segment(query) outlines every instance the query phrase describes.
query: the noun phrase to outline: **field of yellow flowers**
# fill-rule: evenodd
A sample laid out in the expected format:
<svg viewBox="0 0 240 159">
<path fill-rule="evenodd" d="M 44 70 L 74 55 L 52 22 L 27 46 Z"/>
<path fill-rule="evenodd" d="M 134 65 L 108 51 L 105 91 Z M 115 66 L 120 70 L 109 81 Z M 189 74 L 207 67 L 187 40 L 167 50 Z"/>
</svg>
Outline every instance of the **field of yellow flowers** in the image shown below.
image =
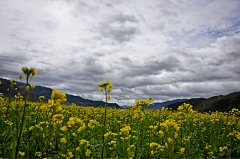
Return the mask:
<svg viewBox="0 0 240 159">
<path fill-rule="evenodd" d="M 134 104 L 127 109 L 119 109 L 107 107 L 107 103 L 110 98 L 110 93 L 113 87 L 109 81 L 103 82 L 99 84 L 99 89 L 103 94 L 103 98 L 106 98 L 106 106 L 97 108 L 80 106 L 73 104 L 69 106 L 65 106 L 60 103 L 66 102 L 65 93 L 54 90 L 50 99 L 47 104 L 42 102 L 43 96 L 40 96 L 40 103 L 27 102 L 29 91 L 35 87 L 32 83 L 29 88 L 28 84 L 34 75 L 38 75 L 34 68 L 29 69 L 24 66 L 22 69 L 26 79 L 26 89 L 25 100 L 20 94 L 16 95 L 14 100 L 10 97 L 3 99 L 0 96 L 0 157 L 5 158 L 238 158 L 240 155 L 240 118 L 233 113 L 238 109 L 233 109 L 227 116 L 222 113 L 204 114 L 194 112 L 191 105 L 185 103 L 179 107 L 177 111 L 173 111 L 165 109 L 155 111 L 151 110 L 143 110 L 142 106 L 146 104 L 152 105 L 153 100 L 151 97 L 147 99 L 136 100 Z M 23 76 L 19 74 L 19 79 L 22 80 Z M 12 87 L 16 81 L 11 81 Z"/>
</svg>

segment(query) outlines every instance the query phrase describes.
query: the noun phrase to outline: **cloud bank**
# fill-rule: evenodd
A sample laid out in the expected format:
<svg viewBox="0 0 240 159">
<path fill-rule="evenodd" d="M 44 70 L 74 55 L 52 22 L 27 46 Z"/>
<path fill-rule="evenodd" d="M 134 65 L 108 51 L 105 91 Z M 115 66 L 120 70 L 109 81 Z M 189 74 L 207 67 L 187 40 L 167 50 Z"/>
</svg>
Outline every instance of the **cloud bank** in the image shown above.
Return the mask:
<svg viewBox="0 0 240 159">
<path fill-rule="evenodd" d="M 111 102 L 129 105 L 133 104 L 135 99 L 152 97 L 157 102 L 180 98 L 209 97 L 216 95 L 223 95 L 238 91 L 240 87 L 240 32 L 240 1 L 197 1 L 184 0 L 180 1 L 132 1 L 128 2 L 122 1 L 77 1 L 73 0 L 57 1 L 50 0 L 42 1 L 14 0 L 16 1 L 0 1 L 0 77 L 10 79 L 17 80 L 23 66 L 36 68 L 38 75 L 33 78 L 32 83 L 39 85 L 54 88 L 69 94 L 78 95 L 84 98 L 95 100 L 104 100 L 104 95 L 98 91 L 98 83 L 108 80 L 115 86 L 111 93 Z"/>
</svg>

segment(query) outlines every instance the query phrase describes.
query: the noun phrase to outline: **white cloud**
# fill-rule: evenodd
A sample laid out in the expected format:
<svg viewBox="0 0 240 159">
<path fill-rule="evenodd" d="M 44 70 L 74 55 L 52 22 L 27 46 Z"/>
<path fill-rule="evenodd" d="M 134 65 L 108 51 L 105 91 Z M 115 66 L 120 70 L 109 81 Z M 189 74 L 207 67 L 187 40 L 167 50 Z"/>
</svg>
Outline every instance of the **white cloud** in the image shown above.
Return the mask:
<svg viewBox="0 0 240 159">
<path fill-rule="evenodd" d="M 98 90 L 98 83 L 109 80 L 115 87 L 111 93 L 111 101 L 120 104 L 132 104 L 135 99 L 152 97 L 157 101 L 161 101 L 178 98 L 207 97 L 239 91 L 239 75 L 240 49 L 239 45 L 240 39 L 239 1 L 191 1 L 187 0 L 177 1 L 132 1 L 128 2 L 120 1 L 50 1 L 30 1 L 17 0 L 13 1 L 0 1 L 0 77 L 12 79 L 17 79 L 21 66 L 35 67 L 39 74 L 31 81 L 38 85 L 47 86 L 71 94 L 76 94 L 94 100 L 104 100 L 103 95 Z"/>
</svg>

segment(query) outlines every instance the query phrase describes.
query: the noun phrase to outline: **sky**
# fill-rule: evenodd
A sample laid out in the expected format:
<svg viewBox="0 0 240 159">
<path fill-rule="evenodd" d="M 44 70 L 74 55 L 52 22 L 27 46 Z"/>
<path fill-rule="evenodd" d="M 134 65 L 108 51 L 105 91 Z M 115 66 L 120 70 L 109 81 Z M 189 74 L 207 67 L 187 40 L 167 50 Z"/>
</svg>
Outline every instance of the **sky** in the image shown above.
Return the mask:
<svg viewBox="0 0 240 159">
<path fill-rule="evenodd" d="M 152 97 L 157 102 L 186 98 L 206 98 L 240 91 L 240 0 L 234 0 L 123 0 L 13 0 L 0 0 L 0 77 L 11 80 L 18 80 L 18 75 L 22 73 L 21 67 L 35 67 L 38 73 L 30 83 L 51 88 L 69 94 L 97 101 L 104 101 L 104 94 L 99 91 L 98 83 L 110 81 L 114 88 L 110 93 L 111 97 L 110 102 L 120 105 L 131 105 L 137 100 Z"/>
</svg>

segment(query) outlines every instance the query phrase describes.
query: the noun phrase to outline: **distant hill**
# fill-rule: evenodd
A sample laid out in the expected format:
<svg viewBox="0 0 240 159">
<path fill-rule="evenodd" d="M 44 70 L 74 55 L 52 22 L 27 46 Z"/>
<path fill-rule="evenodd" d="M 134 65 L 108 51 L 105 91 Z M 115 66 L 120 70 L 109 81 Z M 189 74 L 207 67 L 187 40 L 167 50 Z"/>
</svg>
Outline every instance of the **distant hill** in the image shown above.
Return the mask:
<svg viewBox="0 0 240 159">
<path fill-rule="evenodd" d="M 160 109 L 160 111 L 162 107 L 172 108 L 172 110 L 177 110 L 178 107 L 184 103 L 190 104 L 192 105 L 194 110 L 197 110 L 201 112 L 216 111 L 228 111 L 229 109 L 231 99 L 233 98 L 237 99 L 239 106 L 240 104 L 240 92 L 235 92 L 227 95 L 223 95 L 215 96 L 208 98 L 202 98 L 182 99 L 178 99 L 164 102 L 160 103 L 154 103 L 154 106 L 151 106 L 151 109 L 155 110 Z M 68 105 L 72 103 L 74 103 L 78 105 L 87 106 L 99 107 L 100 106 L 105 106 L 105 102 L 99 101 L 94 101 L 87 99 L 85 99 L 79 96 L 70 95 L 66 94 L 67 96 L 67 101 L 62 104 Z M 39 96 L 45 96 L 46 99 L 43 101 L 46 102 L 51 98 L 52 90 L 51 88 L 44 87 L 40 86 L 36 86 L 33 90 L 32 88 L 28 101 L 39 102 Z M 11 87 L 10 86 L 10 81 L 5 79 L 0 78 L 1 80 L 0 89 L 0 93 L 4 93 L 4 97 L 8 97 L 10 92 L 6 90 Z M 13 90 L 12 95 L 13 99 L 15 99 L 14 97 L 17 93 L 21 93 L 22 96 L 26 95 L 25 94 L 25 90 L 23 85 L 19 82 L 17 82 L 17 84 L 13 86 Z M 127 108 L 127 105 L 123 105 L 122 107 L 115 103 L 109 103 L 108 106 L 110 107 L 123 108 Z M 142 109 L 150 109 L 149 105 L 145 105 Z M 17 88 L 17 90 L 14 89 Z"/>
<path fill-rule="evenodd" d="M 124 105 L 120 106 L 124 109 L 127 109 L 128 107 L 127 106 L 129 105 Z"/>
<path fill-rule="evenodd" d="M 202 112 L 215 111 L 219 111 L 223 112 L 225 111 L 229 111 L 230 102 L 232 98 L 233 98 L 237 99 L 239 106 L 240 104 L 240 92 L 235 92 L 230 94 L 223 96 L 224 95 L 214 96 L 205 100 L 200 103 L 196 104 L 196 107 L 195 105 L 194 109 Z"/>
<path fill-rule="evenodd" d="M 224 95 L 214 96 L 207 99 L 208 98 L 193 98 L 182 102 L 178 102 L 171 104 L 165 107 L 170 108 L 172 108 L 172 110 L 177 110 L 178 107 L 184 103 L 189 104 L 190 104 L 193 106 L 193 110 L 196 110 L 200 112 L 206 112 L 211 111 L 211 112 L 215 111 L 219 111 L 223 112 L 225 111 L 229 111 L 229 108 L 232 97 L 233 98 L 237 99 L 239 106 L 240 104 L 240 92 L 236 92 L 226 95 Z"/>
<path fill-rule="evenodd" d="M 205 98 L 192 98 L 184 101 L 183 101 L 170 104 L 167 106 L 165 107 L 168 108 L 172 108 L 172 110 L 178 110 L 176 109 L 184 103 L 189 104 L 193 106 L 193 110 L 195 106 L 205 100 L 207 99 Z"/>
<path fill-rule="evenodd" d="M 83 97 L 71 95 L 66 94 L 67 101 L 62 104 L 68 105 L 72 103 L 83 106 L 92 106 L 94 107 L 105 106 L 105 102 L 99 101 L 94 101 L 82 98 Z M 28 100 L 28 101 L 39 102 L 39 96 L 45 96 L 45 98 L 44 102 L 47 102 L 51 97 L 52 91 L 53 89 L 45 87 L 40 86 L 36 86 L 35 88 L 31 90 L 29 99 Z M 7 91 L 8 87 L 9 89 L 11 85 L 10 83 L 10 80 L 0 78 L 1 80 L 0 88 L 0 92 L 4 94 L 4 97 L 8 97 L 9 95 L 9 91 Z M 14 87 L 12 95 L 13 99 L 17 93 L 21 93 L 22 96 L 26 95 L 25 94 L 25 83 L 23 86 L 21 82 L 17 82 L 17 84 L 12 87 Z M 121 108 L 118 104 L 114 103 L 108 103 L 108 106 L 111 107 Z M 17 90 L 14 89 L 17 88 Z"/>
<path fill-rule="evenodd" d="M 170 104 L 178 102 L 186 101 L 188 99 L 175 99 L 177 100 L 164 101 L 166 102 L 158 103 L 154 103 L 154 106 L 151 106 L 152 111 L 153 110 L 155 110 L 160 109 L 161 111 L 162 107 L 168 106 Z M 150 109 L 150 107 L 148 105 L 146 105 L 142 107 L 144 108 L 142 109 Z"/>
<path fill-rule="evenodd" d="M 10 93 L 10 89 L 11 85 L 9 80 L 4 79 L 0 78 L 1 80 L 0 89 L 0 93 L 3 93 L 4 97 L 3 95 L 3 98 L 9 97 Z M 25 95 L 25 90 L 18 87 L 19 86 L 13 85 L 12 95 L 12 99 L 16 99 L 13 97 L 18 94 L 16 93 L 20 93 L 24 98 L 23 99 L 24 101 Z M 28 101 L 39 102 L 39 95 L 38 95 L 34 93 L 30 93 Z M 46 98 L 44 101 L 45 102 L 47 102 Z M 8 88 L 9 90 L 9 91 L 7 90 Z"/>
</svg>

